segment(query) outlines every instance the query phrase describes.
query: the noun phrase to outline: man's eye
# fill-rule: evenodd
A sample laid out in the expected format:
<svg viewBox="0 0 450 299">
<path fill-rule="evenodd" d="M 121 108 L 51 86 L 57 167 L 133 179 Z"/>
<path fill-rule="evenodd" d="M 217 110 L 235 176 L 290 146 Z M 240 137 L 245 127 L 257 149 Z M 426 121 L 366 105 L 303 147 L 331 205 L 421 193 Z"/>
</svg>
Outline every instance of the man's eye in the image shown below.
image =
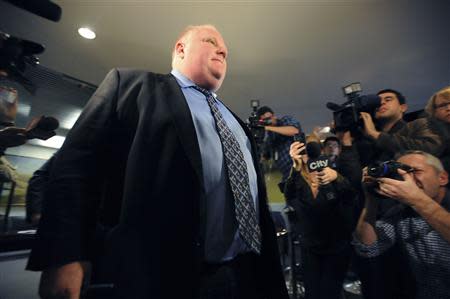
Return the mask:
<svg viewBox="0 0 450 299">
<path fill-rule="evenodd" d="M 217 44 L 215 40 L 211 39 L 206 39 L 205 41 L 210 43 L 216 46 Z"/>
</svg>

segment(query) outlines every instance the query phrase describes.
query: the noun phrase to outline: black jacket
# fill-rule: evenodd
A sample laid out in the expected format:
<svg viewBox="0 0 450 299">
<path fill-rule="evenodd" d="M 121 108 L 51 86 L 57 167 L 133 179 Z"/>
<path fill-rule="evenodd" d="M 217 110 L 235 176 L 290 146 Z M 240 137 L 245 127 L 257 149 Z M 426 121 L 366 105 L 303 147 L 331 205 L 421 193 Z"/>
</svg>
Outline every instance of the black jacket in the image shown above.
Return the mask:
<svg viewBox="0 0 450 299">
<path fill-rule="evenodd" d="M 199 284 L 199 274 L 203 259 L 203 249 L 205 208 L 201 157 L 197 138 L 189 107 L 175 78 L 171 75 L 163 75 L 142 71 L 121 69 L 111 71 L 92 97 L 71 131 L 53 163 L 45 199 L 43 215 L 38 232 L 38 240 L 31 253 L 28 269 L 38 270 L 75 261 L 92 260 L 97 247 L 95 231 L 98 226 L 112 227 L 107 236 L 104 255 L 110 256 L 111 273 L 120 296 L 127 298 L 193 298 Z M 260 224 L 262 235 L 262 248 L 256 272 L 263 291 L 270 298 L 288 298 L 281 270 L 274 227 L 269 212 L 264 182 L 255 159 L 254 163 L 258 177 L 259 207 Z M 241 121 L 242 126 L 251 140 L 252 136 Z M 253 158 L 257 157 L 252 144 Z"/>
<path fill-rule="evenodd" d="M 346 147 L 344 146 L 337 162 L 337 168 L 338 176 L 336 180 L 324 187 L 320 187 L 316 198 L 314 200 L 310 187 L 299 172 L 293 170 L 286 184 L 285 194 L 289 205 L 295 209 L 297 217 L 297 227 L 302 239 L 302 245 L 319 253 L 334 253 L 349 247 L 352 233 L 356 224 L 358 207 L 357 196 L 361 180 L 361 169 L 358 156 L 356 150 L 352 147 Z M 334 193 L 334 196 L 326 196 L 330 192 Z"/>
</svg>

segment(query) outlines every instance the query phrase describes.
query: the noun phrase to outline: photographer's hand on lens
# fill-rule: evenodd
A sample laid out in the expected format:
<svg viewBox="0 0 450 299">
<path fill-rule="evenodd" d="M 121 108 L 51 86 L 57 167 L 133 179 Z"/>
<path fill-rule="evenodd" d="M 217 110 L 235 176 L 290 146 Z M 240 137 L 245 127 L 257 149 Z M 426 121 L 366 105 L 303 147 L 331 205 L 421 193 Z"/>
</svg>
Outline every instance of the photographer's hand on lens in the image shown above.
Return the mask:
<svg viewBox="0 0 450 299">
<path fill-rule="evenodd" d="M 334 181 L 337 177 L 337 172 L 333 169 L 329 167 L 325 167 L 324 169 L 317 173 L 319 183 L 321 186 L 326 185 Z"/>
<path fill-rule="evenodd" d="M 289 150 L 290 158 L 291 156 L 293 162 L 293 166 L 295 170 L 300 171 L 302 164 L 306 162 L 302 160 L 305 158 L 305 155 L 301 155 L 300 152 L 304 151 L 306 147 L 304 143 L 298 142 L 293 142 L 290 147 L 290 152 Z"/>
<path fill-rule="evenodd" d="M 371 115 L 369 113 L 365 112 L 360 112 L 360 115 L 363 121 L 364 125 L 364 134 L 374 139 L 376 139 L 379 137 L 380 133 L 376 128 Z"/>
<path fill-rule="evenodd" d="M 423 190 L 419 188 L 414 178 L 414 173 L 409 173 L 402 169 L 398 169 L 398 173 L 402 176 L 403 180 L 399 180 L 388 178 L 381 178 L 377 179 L 378 183 L 378 187 L 376 190 L 379 194 L 396 200 L 407 205 L 412 206 L 419 200 L 425 196 L 426 196 Z"/>
</svg>

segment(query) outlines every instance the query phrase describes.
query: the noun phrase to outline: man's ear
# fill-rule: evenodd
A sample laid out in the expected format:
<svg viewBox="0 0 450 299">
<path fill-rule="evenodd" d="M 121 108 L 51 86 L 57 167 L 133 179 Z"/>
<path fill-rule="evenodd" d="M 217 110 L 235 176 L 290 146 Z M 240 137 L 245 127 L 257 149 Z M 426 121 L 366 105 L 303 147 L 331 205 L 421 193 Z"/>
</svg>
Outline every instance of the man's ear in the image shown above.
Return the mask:
<svg viewBox="0 0 450 299">
<path fill-rule="evenodd" d="M 401 110 L 404 114 L 408 109 L 408 105 L 406 104 L 401 104 L 400 107 Z"/>
<path fill-rule="evenodd" d="M 184 58 L 185 44 L 180 41 L 176 43 L 175 49 L 176 55 L 182 57 L 180 58 Z"/>
<path fill-rule="evenodd" d="M 445 170 L 443 171 L 439 174 L 439 180 L 440 186 L 446 186 L 448 183 L 448 174 Z"/>
</svg>

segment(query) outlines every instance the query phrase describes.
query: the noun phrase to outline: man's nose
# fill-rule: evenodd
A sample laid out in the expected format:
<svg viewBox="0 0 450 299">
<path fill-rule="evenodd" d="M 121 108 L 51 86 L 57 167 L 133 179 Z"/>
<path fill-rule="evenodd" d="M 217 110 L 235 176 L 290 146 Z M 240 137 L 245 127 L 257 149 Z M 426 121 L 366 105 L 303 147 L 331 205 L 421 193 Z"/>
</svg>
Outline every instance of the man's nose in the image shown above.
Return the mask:
<svg viewBox="0 0 450 299">
<path fill-rule="evenodd" d="M 217 54 L 222 56 L 225 60 L 227 56 L 227 53 L 224 47 L 220 46 L 217 48 L 217 52 L 216 52 Z"/>
</svg>

